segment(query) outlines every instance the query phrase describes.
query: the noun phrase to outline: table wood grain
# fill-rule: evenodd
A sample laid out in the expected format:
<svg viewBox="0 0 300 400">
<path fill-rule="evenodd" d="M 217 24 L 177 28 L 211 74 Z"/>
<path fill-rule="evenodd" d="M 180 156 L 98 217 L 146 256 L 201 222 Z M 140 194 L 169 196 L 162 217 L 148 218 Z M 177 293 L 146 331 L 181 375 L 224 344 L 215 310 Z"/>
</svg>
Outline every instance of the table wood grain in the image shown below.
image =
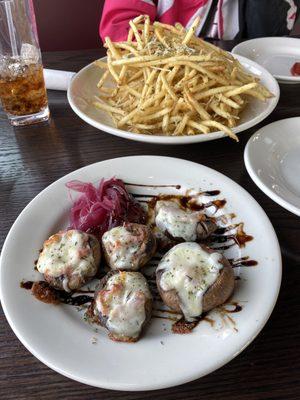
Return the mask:
<svg viewBox="0 0 300 400">
<path fill-rule="evenodd" d="M 300 276 L 300 219 L 282 208 L 263 194 L 250 179 L 244 167 L 243 153 L 246 142 L 255 130 L 273 121 L 289 117 L 300 116 L 300 85 L 281 85 L 281 96 L 278 106 L 268 118 L 257 126 L 241 134 L 238 144 L 227 138 L 215 141 L 190 145 L 174 146 L 161 146 L 130 141 L 109 135 L 88 125 L 77 117 L 68 105 L 65 92 L 48 91 L 51 114 L 51 122 L 28 127 L 15 129 L 9 125 L 3 112 L 0 112 L 0 246 L 2 246 L 9 229 L 20 212 L 38 193 L 55 180 L 76 169 L 95 162 L 121 156 L 140 155 L 159 155 L 183 158 L 203 164 L 223 173 L 245 188 L 261 205 L 269 217 L 278 235 L 283 257 L 283 281 L 277 305 L 264 329 L 245 351 L 225 366 L 206 377 L 178 387 L 152 392 L 139 392 L 135 393 L 111 391 L 94 388 L 70 380 L 49 369 L 28 352 L 18 340 L 9 326 L 1 310 L 0 319 L 0 399 L 6 400 L 15 399 L 71 400 L 100 399 L 155 399 L 256 400 L 298 400 L 300 396 L 300 331 L 299 298 Z M 104 53 L 102 48 L 97 50 L 44 53 L 43 58 L 45 67 L 76 71 Z M 229 50 L 233 43 L 220 43 Z"/>
</svg>

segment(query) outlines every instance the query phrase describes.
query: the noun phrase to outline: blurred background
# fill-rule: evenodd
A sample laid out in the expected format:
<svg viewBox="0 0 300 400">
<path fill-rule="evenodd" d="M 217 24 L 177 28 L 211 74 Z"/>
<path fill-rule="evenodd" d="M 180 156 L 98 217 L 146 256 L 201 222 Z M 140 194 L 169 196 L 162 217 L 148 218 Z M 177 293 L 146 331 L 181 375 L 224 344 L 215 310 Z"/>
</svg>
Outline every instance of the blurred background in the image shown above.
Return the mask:
<svg viewBox="0 0 300 400">
<path fill-rule="evenodd" d="M 33 0 L 35 10 L 39 39 L 42 51 L 76 50 L 97 48 L 101 46 L 101 42 L 98 31 L 99 24 L 103 6 L 105 0 Z"/>
<path fill-rule="evenodd" d="M 33 0 L 34 2 L 39 38 L 42 51 L 76 50 L 96 48 L 102 45 L 98 32 L 98 28 L 104 2 L 104 0 Z M 292 34 L 300 34 L 300 20 L 298 20 Z"/>
</svg>

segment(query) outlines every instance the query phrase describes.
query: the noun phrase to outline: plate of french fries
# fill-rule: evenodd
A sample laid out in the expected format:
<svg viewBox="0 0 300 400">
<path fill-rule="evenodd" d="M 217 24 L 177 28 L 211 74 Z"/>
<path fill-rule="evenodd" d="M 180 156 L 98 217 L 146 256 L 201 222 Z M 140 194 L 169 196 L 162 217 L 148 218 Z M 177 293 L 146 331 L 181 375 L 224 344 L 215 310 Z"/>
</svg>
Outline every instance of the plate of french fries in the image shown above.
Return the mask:
<svg viewBox="0 0 300 400">
<path fill-rule="evenodd" d="M 73 110 L 87 123 L 107 133 L 133 140 L 164 144 L 179 144 L 192 143 L 216 139 L 227 136 L 238 142 L 238 133 L 247 130 L 265 119 L 274 109 L 279 99 L 279 86 L 271 74 L 258 64 L 244 57 L 231 54 L 195 36 L 198 20 L 187 30 L 179 24 L 173 26 L 156 22 L 151 24 L 148 16 L 140 16 L 129 22 L 128 40 L 121 42 L 113 42 L 107 37 L 104 45 L 107 50 L 107 56 L 90 64 L 77 73 L 70 85 L 68 92 L 68 100 Z"/>
</svg>

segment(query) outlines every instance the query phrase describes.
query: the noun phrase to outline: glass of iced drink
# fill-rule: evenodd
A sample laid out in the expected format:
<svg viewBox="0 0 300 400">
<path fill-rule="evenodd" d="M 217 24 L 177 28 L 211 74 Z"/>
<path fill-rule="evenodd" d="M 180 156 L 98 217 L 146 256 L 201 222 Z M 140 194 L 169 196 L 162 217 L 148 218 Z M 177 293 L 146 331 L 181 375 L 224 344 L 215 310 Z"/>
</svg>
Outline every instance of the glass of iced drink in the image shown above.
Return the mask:
<svg viewBox="0 0 300 400">
<path fill-rule="evenodd" d="M 17 126 L 30 124 L 48 120 L 49 116 L 49 111 L 42 64 L 32 0 L 0 0 L 0 98 L 2 106 L 8 117 L 11 124 Z"/>
</svg>

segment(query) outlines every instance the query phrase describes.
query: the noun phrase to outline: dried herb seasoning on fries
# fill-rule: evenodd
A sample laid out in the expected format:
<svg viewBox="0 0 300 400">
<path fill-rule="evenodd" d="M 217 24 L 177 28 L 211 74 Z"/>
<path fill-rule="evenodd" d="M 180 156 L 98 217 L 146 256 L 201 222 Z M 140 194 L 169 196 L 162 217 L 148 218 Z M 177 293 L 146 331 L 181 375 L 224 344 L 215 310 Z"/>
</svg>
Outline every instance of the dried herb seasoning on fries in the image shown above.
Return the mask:
<svg viewBox="0 0 300 400">
<path fill-rule="evenodd" d="M 242 111 L 247 106 L 249 95 L 263 101 L 273 96 L 259 81 L 257 77 L 246 72 L 238 61 L 225 51 L 195 36 L 194 32 L 200 20 L 196 19 L 190 29 L 186 30 L 179 24 L 172 26 L 156 22 L 151 25 L 148 16 L 140 16 L 129 22 L 130 27 L 127 42 L 113 42 L 107 37 L 104 45 L 107 49 L 107 62 L 95 61 L 96 65 L 105 70 L 98 83 L 99 95 L 94 103 L 96 107 L 109 113 L 116 127 L 137 133 L 175 136 L 184 135 L 207 134 L 216 131 L 222 131 L 232 138 L 238 141 L 237 137 L 232 130 L 238 123 Z"/>
</svg>

